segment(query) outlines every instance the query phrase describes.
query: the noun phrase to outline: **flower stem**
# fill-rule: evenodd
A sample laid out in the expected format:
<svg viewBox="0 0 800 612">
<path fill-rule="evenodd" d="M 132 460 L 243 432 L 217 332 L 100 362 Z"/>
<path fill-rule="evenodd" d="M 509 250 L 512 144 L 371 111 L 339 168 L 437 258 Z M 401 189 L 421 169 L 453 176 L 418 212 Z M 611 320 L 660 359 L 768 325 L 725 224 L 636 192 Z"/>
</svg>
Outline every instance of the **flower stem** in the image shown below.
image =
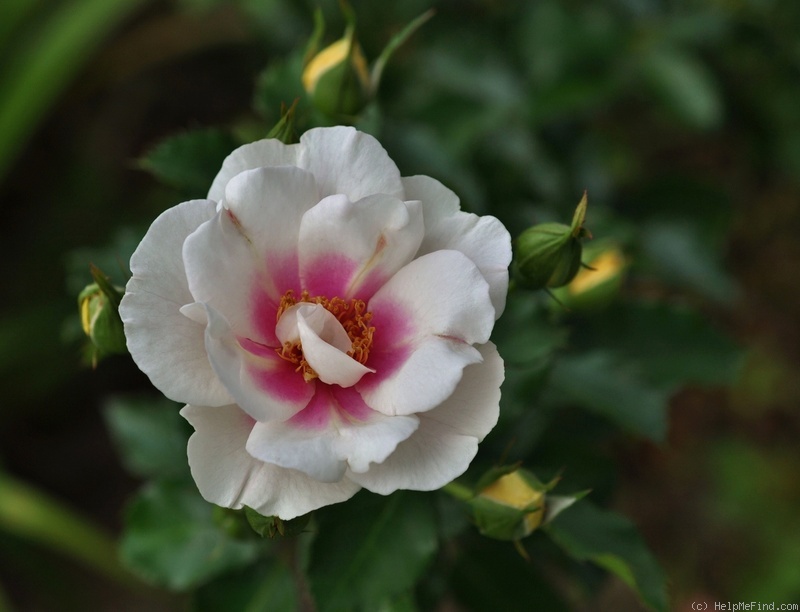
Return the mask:
<svg viewBox="0 0 800 612">
<path fill-rule="evenodd" d="M 120 565 L 117 555 L 116 544 L 110 536 L 55 500 L 0 471 L 0 529 L 17 536 L 37 542 L 80 561 L 109 579 L 126 586 L 139 586 L 138 581 Z"/>
<path fill-rule="evenodd" d="M 474 497 L 473 491 L 468 487 L 455 481 L 452 481 L 443 487 L 442 490 L 457 499 L 463 501 L 467 501 Z"/>
</svg>

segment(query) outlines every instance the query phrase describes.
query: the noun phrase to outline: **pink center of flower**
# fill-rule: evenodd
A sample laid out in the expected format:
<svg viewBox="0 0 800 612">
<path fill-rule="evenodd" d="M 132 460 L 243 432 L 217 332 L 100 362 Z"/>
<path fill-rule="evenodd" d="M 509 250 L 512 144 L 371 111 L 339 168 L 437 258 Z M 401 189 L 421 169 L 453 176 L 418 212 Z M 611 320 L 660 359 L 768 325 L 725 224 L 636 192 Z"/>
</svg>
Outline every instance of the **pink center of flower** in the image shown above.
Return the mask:
<svg viewBox="0 0 800 612">
<path fill-rule="evenodd" d="M 298 303 L 318 304 L 334 315 L 342 326 L 351 342 L 351 347 L 346 354 L 363 365 L 367 362 L 372 344 L 375 327 L 370 325 L 372 313 L 367 311 L 366 303 L 362 300 L 354 298 L 347 300 L 338 297 L 328 298 L 324 296 L 310 297 L 308 291 L 303 291 L 299 299 L 295 297 L 293 290 L 288 290 L 281 299 L 276 315 L 276 321 L 279 321 L 284 312 Z M 278 355 L 283 359 L 296 365 L 296 371 L 302 371 L 304 379 L 308 381 L 315 379 L 318 375 L 309 364 L 304 356 L 302 346 L 299 340 L 284 342 L 282 346 L 275 349 Z"/>
</svg>

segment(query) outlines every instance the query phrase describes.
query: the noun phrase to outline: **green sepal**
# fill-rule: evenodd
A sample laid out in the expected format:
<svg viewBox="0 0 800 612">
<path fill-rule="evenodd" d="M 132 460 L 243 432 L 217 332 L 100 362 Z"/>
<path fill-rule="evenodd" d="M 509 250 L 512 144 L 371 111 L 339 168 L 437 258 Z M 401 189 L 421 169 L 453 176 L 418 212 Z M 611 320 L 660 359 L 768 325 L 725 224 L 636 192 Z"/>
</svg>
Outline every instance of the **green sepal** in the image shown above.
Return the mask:
<svg viewBox="0 0 800 612">
<path fill-rule="evenodd" d="M 291 520 L 285 521 L 276 516 L 263 516 L 251 507 L 244 505 L 244 515 L 253 531 L 262 537 L 267 537 L 271 539 L 278 535 L 282 537 L 294 537 L 304 532 L 310 520 L 311 513 L 296 518 Z"/>
<path fill-rule="evenodd" d="M 383 71 L 386 65 L 396 50 L 403 44 L 425 23 L 435 15 L 435 9 L 430 9 L 413 20 L 402 29 L 399 33 L 392 37 L 375 62 L 371 70 L 370 77 L 371 95 L 375 95 L 379 87 Z"/>
<path fill-rule="evenodd" d="M 299 98 L 295 98 L 292 104 L 287 109 L 283 103 L 281 106 L 281 118 L 270 131 L 267 135 L 267 139 L 276 139 L 287 145 L 296 143 L 299 140 L 296 135 L 295 118 L 296 110 Z"/>
<path fill-rule="evenodd" d="M 494 539 L 511 541 L 521 539 L 531 534 L 534 529 L 530 529 L 525 520 L 528 516 L 542 509 L 542 501 L 534 502 L 523 508 L 515 508 L 498 502 L 494 500 L 478 496 L 468 502 L 472 510 L 476 526 L 481 534 Z"/>
</svg>

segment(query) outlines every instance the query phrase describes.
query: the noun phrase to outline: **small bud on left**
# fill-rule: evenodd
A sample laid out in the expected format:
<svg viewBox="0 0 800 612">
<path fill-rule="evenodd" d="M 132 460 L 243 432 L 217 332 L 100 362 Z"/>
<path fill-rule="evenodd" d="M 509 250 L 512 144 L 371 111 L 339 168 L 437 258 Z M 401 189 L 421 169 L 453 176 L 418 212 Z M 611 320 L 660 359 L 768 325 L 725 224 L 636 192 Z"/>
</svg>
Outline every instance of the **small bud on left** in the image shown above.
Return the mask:
<svg viewBox="0 0 800 612">
<path fill-rule="evenodd" d="M 118 310 L 119 303 L 124 292 L 122 288 L 114 287 L 95 267 L 92 272 L 96 282 L 88 285 L 82 290 L 78 297 L 78 303 L 82 327 L 93 346 L 92 359 L 94 365 L 101 356 L 112 354 L 121 354 L 127 352 L 127 347 L 122 323 Z"/>
</svg>

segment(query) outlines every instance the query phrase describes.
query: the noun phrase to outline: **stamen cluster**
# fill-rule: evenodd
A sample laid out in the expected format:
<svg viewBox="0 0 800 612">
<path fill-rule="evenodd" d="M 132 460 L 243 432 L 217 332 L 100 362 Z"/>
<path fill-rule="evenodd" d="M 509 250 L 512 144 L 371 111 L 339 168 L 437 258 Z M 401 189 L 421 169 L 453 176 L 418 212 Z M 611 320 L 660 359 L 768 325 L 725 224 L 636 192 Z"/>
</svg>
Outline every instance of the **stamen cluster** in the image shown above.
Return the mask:
<svg viewBox="0 0 800 612">
<path fill-rule="evenodd" d="M 351 342 L 351 349 L 346 353 L 351 357 L 362 364 L 366 364 L 372 344 L 375 327 L 369 324 L 372 318 L 372 313 L 368 312 L 366 303 L 362 300 L 355 298 L 348 300 L 338 297 L 328 298 L 324 296 L 310 296 L 308 291 L 303 290 L 298 300 L 295 296 L 293 290 L 288 290 L 281 299 L 276 315 L 276 323 L 285 311 L 298 303 L 312 303 L 320 305 L 333 314 L 343 327 Z M 297 365 L 296 371 L 302 371 L 305 380 L 309 381 L 318 377 L 317 373 L 312 369 L 304 357 L 302 347 L 299 341 L 287 342 L 275 350 L 281 358 Z"/>
</svg>

